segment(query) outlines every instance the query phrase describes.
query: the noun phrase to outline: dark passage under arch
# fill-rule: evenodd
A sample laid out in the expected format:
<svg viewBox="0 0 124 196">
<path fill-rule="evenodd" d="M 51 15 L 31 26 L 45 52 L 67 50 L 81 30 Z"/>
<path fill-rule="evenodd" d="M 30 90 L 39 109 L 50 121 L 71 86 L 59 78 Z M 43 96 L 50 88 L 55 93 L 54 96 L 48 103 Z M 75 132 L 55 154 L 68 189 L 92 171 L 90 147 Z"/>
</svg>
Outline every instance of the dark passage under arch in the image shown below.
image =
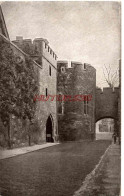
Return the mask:
<svg viewBox="0 0 124 196">
<path fill-rule="evenodd" d="M 53 134 L 52 136 L 53 132 L 53 126 L 51 117 L 49 116 L 46 123 L 46 142 L 54 142 L 53 138 Z"/>
</svg>

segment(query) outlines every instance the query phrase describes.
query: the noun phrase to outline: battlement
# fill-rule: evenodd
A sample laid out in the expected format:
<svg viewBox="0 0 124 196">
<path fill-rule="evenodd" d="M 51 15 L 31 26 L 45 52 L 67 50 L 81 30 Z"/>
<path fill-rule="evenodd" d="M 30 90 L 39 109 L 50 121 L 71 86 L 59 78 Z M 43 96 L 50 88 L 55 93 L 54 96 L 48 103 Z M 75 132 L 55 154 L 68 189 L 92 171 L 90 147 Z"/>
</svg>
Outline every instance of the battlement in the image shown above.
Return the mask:
<svg viewBox="0 0 124 196">
<path fill-rule="evenodd" d="M 55 53 L 48 44 L 50 43 L 46 40 L 48 39 L 40 38 L 36 38 L 32 41 L 31 39 L 23 39 L 23 37 L 21 36 L 17 36 L 16 39 L 17 40 L 11 41 L 26 53 L 32 56 L 37 56 L 41 55 L 42 52 L 42 56 L 44 53 L 46 57 L 47 56 L 49 55 L 49 57 L 52 61 L 53 58 L 56 62 L 57 58 L 57 55 Z"/>
<path fill-rule="evenodd" d="M 104 87 L 102 92 L 102 89 L 96 89 L 96 95 L 95 99 L 96 105 L 96 122 L 101 119 L 104 118 L 110 118 L 117 119 L 118 111 L 118 98 L 119 94 L 118 92 L 118 88 L 114 87 L 116 88 L 105 87 L 105 89 Z"/>
<path fill-rule="evenodd" d="M 72 61 L 63 60 L 59 60 L 58 62 L 57 60 L 57 63 L 60 67 L 61 65 L 65 66 L 65 64 L 67 68 L 73 68 L 77 65 L 82 65 L 82 66 L 84 65 L 80 62 Z M 69 67 L 69 65 L 70 65 L 70 66 Z"/>
<path fill-rule="evenodd" d="M 103 89 L 103 93 L 106 94 L 112 93 L 114 91 L 113 88 L 108 87 L 104 87 Z"/>
<path fill-rule="evenodd" d="M 78 65 L 84 65 L 80 62 L 74 61 L 71 61 L 72 66 L 73 64 Z"/>
<path fill-rule="evenodd" d="M 88 63 L 84 63 L 75 61 L 60 60 L 58 61 L 57 62 L 57 66 L 58 72 L 63 73 L 67 72 L 71 72 L 75 71 L 76 72 L 80 72 L 84 73 L 88 71 L 88 72 L 93 71 L 93 73 L 96 69 L 89 64 Z"/>
<path fill-rule="evenodd" d="M 115 93 L 119 93 L 119 87 L 115 87 L 113 92 Z"/>
<path fill-rule="evenodd" d="M 119 87 L 112 88 L 110 87 L 104 87 L 103 90 L 101 88 L 97 88 L 96 91 L 97 94 L 105 94 L 106 95 L 114 93 L 118 93 L 119 91 Z"/>
<path fill-rule="evenodd" d="M 64 60 L 61 60 L 57 61 L 58 66 L 59 65 L 64 64 L 62 65 L 66 64 L 68 69 L 69 67 L 70 69 L 69 64 L 70 63 L 71 64 L 71 68 L 72 66 L 73 68 L 79 65 L 82 66 L 83 66 L 84 69 L 88 68 L 86 67 L 91 67 L 95 69 L 94 67 L 87 63 L 85 63 L 74 61 L 72 61 L 68 62 L 70 61 Z"/>
<path fill-rule="evenodd" d="M 68 61 L 64 60 L 60 60 L 56 62 L 59 64 L 68 64 Z"/>
<path fill-rule="evenodd" d="M 47 39 L 41 38 L 35 38 L 34 41 L 39 41 L 37 42 L 42 41 L 44 41 L 48 46 L 49 43 Z"/>
<path fill-rule="evenodd" d="M 100 88 L 96 88 L 96 93 L 99 94 L 103 93 L 102 89 Z"/>
</svg>

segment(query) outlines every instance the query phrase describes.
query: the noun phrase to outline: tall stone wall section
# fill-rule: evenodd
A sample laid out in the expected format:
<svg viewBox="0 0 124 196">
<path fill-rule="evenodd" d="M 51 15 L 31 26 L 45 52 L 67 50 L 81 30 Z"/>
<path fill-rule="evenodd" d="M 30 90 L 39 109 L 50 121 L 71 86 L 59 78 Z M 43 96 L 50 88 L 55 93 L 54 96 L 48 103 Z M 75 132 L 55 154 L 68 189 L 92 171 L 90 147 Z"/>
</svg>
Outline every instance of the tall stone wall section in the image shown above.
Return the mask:
<svg viewBox="0 0 124 196">
<path fill-rule="evenodd" d="M 101 89 L 96 89 L 96 112 L 95 114 L 96 118 L 96 122 L 101 119 L 106 118 L 112 118 L 116 120 L 118 119 L 118 100 L 119 92 L 119 88 L 117 87 L 113 89 L 108 87 L 109 88 L 103 88 L 103 92 Z"/>
<path fill-rule="evenodd" d="M 73 97 L 76 95 L 92 95 L 92 99 L 88 103 L 88 114 L 84 114 L 84 101 L 63 101 L 62 106 L 63 104 L 63 112 L 61 113 L 58 112 L 58 128 L 59 136 L 60 140 L 79 140 L 88 139 L 94 136 L 95 130 L 95 99 L 96 77 L 96 70 L 91 66 L 87 64 L 84 65 L 80 63 L 76 62 L 71 62 L 71 66 L 72 67 L 68 68 L 68 62 L 66 61 L 58 61 L 57 66 L 58 73 L 57 80 L 57 90 L 58 94 L 69 95 Z M 61 104 L 58 101 L 57 104 Z"/>
<path fill-rule="evenodd" d="M 53 50 L 51 55 L 50 50 L 50 48 L 47 41 L 41 38 L 34 40 L 33 45 L 36 50 L 37 47 L 37 55 L 32 56 L 32 54 L 26 54 L 22 49 L 23 49 L 23 42 L 20 48 L 19 47 L 19 41 L 17 41 L 13 43 L 8 40 L 14 53 L 15 57 L 20 59 L 21 61 L 25 61 L 25 57 L 28 55 L 34 60 L 34 67 L 36 76 L 38 79 L 38 88 L 39 90 L 38 97 L 40 97 L 40 95 L 44 95 L 46 100 L 46 88 L 47 90 L 47 94 L 56 95 L 57 87 L 56 88 L 57 70 L 57 61 L 55 53 L 53 57 Z M 37 105 L 35 115 L 35 122 L 34 126 L 30 127 L 29 124 L 20 119 L 15 118 L 17 117 L 12 116 L 11 121 L 11 141 L 14 147 L 22 145 L 24 145 L 29 142 L 28 141 L 28 137 L 27 130 L 30 129 L 34 129 L 31 134 L 31 142 L 34 143 L 46 142 L 46 123 L 49 116 L 51 116 L 52 120 L 53 130 L 52 136 L 53 134 L 53 140 L 56 141 L 58 136 L 57 129 L 57 113 L 56 100 L 52 101 L 48 100 L 49 101 L 44 101 L 36 99 L 36 103 Z M 51 76 L 49 73 L 49 67 L 51 67 Z M 4 136 L 0 136 L 2 142 Z M 0 127 L 2 127 L 2 125 L 0 122 Z M 35 97 L 37 95 L 34 95 L 34 99 Z M 49 50 L 48 52 L 48 48 L 49 46 Z M 36 62 L 39 61 L 39 63 Z M 3 144 L 4 146 L 4 141 Z"/>
<path fill-rule="evenodd" d="M 39 95 L 45 95 L 46 97 L 46 88 L 47 90 L 47 94 L 50 95 L 56 95 L 57 89 L 56 85 L 57 75 L 57 61 L 53 55 L 48 52 L 48 44 L 47 46 L 44 44 L 47 44 L 43 41 L 39 39 L 39 40 L 34 41 L 37 42 L 37 46 L 40 50 L 41 47 L 41 59 L 42 69 L 39 69 L 38 67 L 39 86 Z M 55 98 L 52 102 L 51 99 L 46 100 L 48 101 L 38 101 L 37 103 L 38 105 L 37 118 L 40 123 L 41 131 L 42 134 L 41 138 L 45 141 L 46 141 L 46 123 L 49 116 L 52 116 L 53 122 L 53 137 L 54 141 L 56 141 L 58 136 L 57 129 L 57 113 L 56 100 Z M 51 67 L 51 76 L 49 73 L 49 67 Z"/>
</svg>

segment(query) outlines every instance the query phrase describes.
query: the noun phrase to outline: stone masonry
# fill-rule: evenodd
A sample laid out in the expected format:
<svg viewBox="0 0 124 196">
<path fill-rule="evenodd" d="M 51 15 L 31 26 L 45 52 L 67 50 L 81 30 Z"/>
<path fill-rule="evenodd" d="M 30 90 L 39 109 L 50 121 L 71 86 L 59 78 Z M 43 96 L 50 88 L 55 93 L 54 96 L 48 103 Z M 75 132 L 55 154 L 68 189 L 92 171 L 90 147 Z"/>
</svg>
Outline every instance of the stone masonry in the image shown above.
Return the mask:
<svg viewBox="0 0 124 196">
<path fill-rule="evenodd" d="M 116 120 L 117 120 L 118 106 L 118 100 L 119 88 L 114 88 L 114 89 L 107 87 L 109 88 L 103 88 L 103 92 L 101 89 L 96 89 L 96 121 L 97 121 L 104 118 L 112 118 Z"/>
<path fill-rule="evenodd" d="M 95 99 L 96 77 L 96 70 L 91 65 L 87 64 L 83 64 L 79 62 L 71 62 L 71 66 L 69 69 L 67 61 L 58 61 L 57 64 L 58 75 L 57 76 L 57 93 L 63 95 L 75 96 L 78 95 L 91 95 L 92 97 L 91 101 L 85 102 L 87 101 L 72 101 L 68 100 L 68 101 L 57 102 L 58 106 L 58 126 L 59 138 L 61 141 L 66 140 L 75 140 L 88 139 L 92 137 L 94 137 L 95 131 Z"/>
<path fill-rule="evenodd" d="M 39 93 L 38 95 L 34 95 L 34 100 L 37 96 L 38 98 L 38 99 L 36 99 L 37 103 L 37 108 L 36 112 L 35 117 L 37 121 L 40 132 L 36 132 L 32 137 L 33 137 L 34 142 L 38 143 L 41 142 L 46 142 L 46 138 L 47 134 L 46 131 L 46 126 L 48 118 L 50 118 L 52 126 L 52 137 L 52 141 L 56 141 L 58 137 L 57 128 L 57 115 L 56 110 L 57 112 L 56 103 L 56 99 L 52 101 L 51 100 L 47 100 L 47 96 L 50 95 L 56 95 L 56 88 L 57 60 L 57 56 L 49 46 L 47 40 L 40 38 L 34 40 L 33 44 L 35 49 L 37 48 L 37 56 L 30 55 L 32 57 L 34 63 L 35 73 L 37 78 L 38 76 Z M 25 132 L 25 127 L 23 127 L 23 121 L 22 123 L 20 119 L 16 119 L 13 115 L 12 117 L 11 122 L 11 139 L 12 143 L 16 146 L 26 142 L 27 140 L 27 136 Z M 29 55 L 29 54 L 25 53 L 25 49 L 24 52 L 21 47 L 19 49 L 19 44 L 16 44 L 21 41 L 19 40 L 15 42 L 12 42 L 7 38 L 1 34 L 0 39 L 4 40 L 10 43 L 12 49 L 16 58 L 20 61 L 25 61 L 25 57 Z M 44 98 L 43 100 L 39 99 L 39 98 L 43 94 Z M 3 137 L 1 135 L 2 139 L 3 141 Z"/>
<path fill-rule="evenodd" d="M 103 91 L 100 89 L 96 89 L 96 72 L 95 68 L 90 65 L 86 63 L 83 64 L 79 62 L 71 62 L 70 68 L 67 61 L 57 61 L 57 56 L 50 46 L 47 40 L 42 38 L 37 38 L 32 41 L 31 39 L 22 39 L 24 38 L 18 35 L 12 43 L 9 38 L 2 11 L 0 6 L 0 38 L 10 43 L 12 49 L 17 59 L 21 61 L 25 61 L 25 56 L 30 56 L 34 63 L 35 73 L 36 71 L 36 77 L 38 77 L 39 90 L 39 94 L 34 96 L 37 102 L 36 118 L 40 132 L 36 135 L 36 139 L 37 143 L 47 141 L 47 136 L 50 137 L 52 142 L 58 140 L 58 135 L 60 141 L 74 140 L 93 139 L 95 136 L 95 122 L 103 118 L 110 117 L 114 119 L 119 125 L 120 113 L 120 88 L 115 88 L 114 90 L 109 88 L 104 88 Z M 18 144 L 23 141 L 25 141 L 23 138 L 24 130 L 22 124 L 18 118 L 11 128 L 12 130 L 12 140 L 16 141 Z M 71 96 L 73 97 L 77 95 L 76 101 L 73 101 L 68 97 L 68 100 L 64 101 L 47 99 L 50 95 L 56 95 L 65 96 Z M 80 100 L 80 95 L 89 95 L 92 97 L 90 101 L 84 100 Z M 44 96 L 44 100 L 40 99 L 42 94 Z M 49 134 L 47 131 L 49 128 L 51 131 Z"/>
<path fill-rule="evenodd" d="M 42 38 L 35 38 L 33 42 L 29 39 L 23 40 L 23 38 L 21 37 L 17 37 L 17 38 L 13 43 L 15 44 L 32 57 L 35 62 L 36 62 L 41 66 L 36 66 L 35 68 L 38 75 L 39 87 L 39 95 L 34 95 L 34 99 L 36 97 L 35 96 L 39 98 L 37 100 L 36 98 L 37 104 L 37 110 L 36 114 L 41 130 L 40 140 L 45 141 L 46 141 L 46 123 L 49 116 L 50 116 L 52 123 L 53 136 L 53 140 L 56 141 L 57 139 L 57 125 L 56 104 L 56 100 L 51 101 L 50 99 L 47 100 L 47 95 L 56 95 L 56 84 L 57 64 L 57 57 L 53 50 L 50 48 L 48 44 L 49 44 L 47 40 Z M 46 97 L 43 99 L 47 101 L 42 101 L 40 98 L 42 94 Z"/>
</svg>

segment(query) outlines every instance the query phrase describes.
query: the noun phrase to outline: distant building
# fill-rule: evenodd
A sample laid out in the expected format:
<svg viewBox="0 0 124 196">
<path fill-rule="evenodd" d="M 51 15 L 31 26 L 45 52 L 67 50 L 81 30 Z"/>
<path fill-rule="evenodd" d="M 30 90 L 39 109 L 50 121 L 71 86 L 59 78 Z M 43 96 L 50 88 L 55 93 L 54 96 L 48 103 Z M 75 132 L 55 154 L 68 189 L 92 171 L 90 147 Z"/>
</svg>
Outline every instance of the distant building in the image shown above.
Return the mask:
<svg viewBox="0 0 124 196">
<path fill-rule="evenodd" d="M 114 131 L 114 128 L 115 124 L 114 126 L 115 122 L 114 119 L 108 118 L 104 118 L 106 119 L 102 119 L 97 122 L 96 123 L 96 140 L 112 140 L 112 136 Z"/>
<path fill-rule="evenodd" d="M 114 131 L 114 120 L 109 118 L 105 118 L 104 120 L 103 118 L 100 122 L 99 127 L 99 132 L 108 132 L 113 133 Z"/>
</svg>

